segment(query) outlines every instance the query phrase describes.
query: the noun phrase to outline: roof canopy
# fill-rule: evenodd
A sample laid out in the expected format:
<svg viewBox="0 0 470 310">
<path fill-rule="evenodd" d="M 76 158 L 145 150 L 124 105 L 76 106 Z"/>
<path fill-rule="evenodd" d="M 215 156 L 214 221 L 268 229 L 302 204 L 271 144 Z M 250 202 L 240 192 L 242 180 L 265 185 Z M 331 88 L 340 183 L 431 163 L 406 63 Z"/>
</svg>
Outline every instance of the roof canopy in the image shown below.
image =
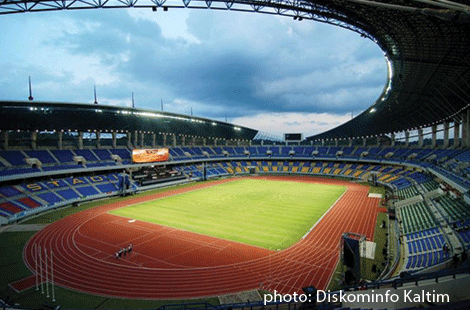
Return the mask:
<svg viewBox="0 0 470 310">
<path fill-rule="evenodd" d="M 408 2 L 398 1 L 386 1 L 378 2 L 353 0 L 351 1 L 333 1 L 329 7 L 345 14 L 345 20 L 358 25 L 376 39 L 384 51 L 389 62 L 389 81 L 379 99 L 368 109 L 352 120 L 334 129 L 308 139 L 332 139 L 379 135 L 428 126 L 458 117 L 460 112 L 470 105 L 470 11 L 462 5 L 462 10 L 458 9 L 460 4 L 453 2 L 456 9 L 442 9 L 437 1 L 417 0 Z"/>
<path fill-rule="evenodd" d="M 205 138 L 216 139 L 251 140 L 257 134 L 256 130 L 208 119 L 172 113 L 122 107 L 102 105 L 40 102 L 10 102 L 0 101 L 0 130 L 55 131 L 74 131 L 133 132 L 149 132 L 163 134 L 197 136 Z"/>
</svg>

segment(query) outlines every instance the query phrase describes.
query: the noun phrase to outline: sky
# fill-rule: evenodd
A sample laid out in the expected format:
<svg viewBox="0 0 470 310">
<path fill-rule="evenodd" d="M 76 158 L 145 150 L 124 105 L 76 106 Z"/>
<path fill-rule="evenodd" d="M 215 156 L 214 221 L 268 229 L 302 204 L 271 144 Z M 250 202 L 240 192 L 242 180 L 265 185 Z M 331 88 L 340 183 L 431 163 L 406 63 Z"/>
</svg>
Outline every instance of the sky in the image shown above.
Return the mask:
<svg viewBox="0 0 470 310">
<path fill-rule="evenodd" d="M 350 119 L 374 103 L 383 90 L 387 76 L 386 62 L 383 53 L 376 44 L 356 33 L 337 27 L 307 20 L 299 21 L 287 17 L 248 13 L 207 10 L 171 9 L 167 12 L 144 9 L 118 9 L 44 12 L 0 16 L 0 100 L 28 100 L 28 76 L 31 76 L 34 100 L 85 103 L 92 103 L 95 84 L 99 104 L 130 106 L 132 93 L 137 108 L 160 110 L 162 100 L 166 111 L 193 115 L 233 123 L 276 135 L 288 132 L 299 132 L 309 136 L 334 127 Z"/>
</svg>

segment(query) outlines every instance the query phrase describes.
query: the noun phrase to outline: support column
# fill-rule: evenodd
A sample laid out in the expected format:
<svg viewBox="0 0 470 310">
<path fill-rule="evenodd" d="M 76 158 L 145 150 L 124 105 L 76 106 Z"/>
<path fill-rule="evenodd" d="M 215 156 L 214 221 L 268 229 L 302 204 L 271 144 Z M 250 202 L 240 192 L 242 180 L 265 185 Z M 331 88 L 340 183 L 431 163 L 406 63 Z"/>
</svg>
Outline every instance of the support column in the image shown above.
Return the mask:
<svg viewBox="0 0 470 310">
<path fill-rule="evenodd" d="M 163 146 L 166 146 L 167 144 L 167 135 L 165 134 L 163 134 Z"/>
<path fill-rule="evenodd" d="M 129 149 L 133 149 L 132 142 L 132 132 L 128 131 L 127 134 L 127 146 Z"/>
<path fill-rule="evenodd" d="M 453 146 L 457 147 L 460 146 L 460 120 L 458 119 L 454 119 L 454 141 Z"/>
<path fill-rule="evenodd" d="M 192 137 L 192 147 L 195 147 L 196 145 L 196 137 Z"/>
<path fill-rule="evenodd" d="M 321 145 L 324 146 L 325 145 L 325 141 L 323 138 L 321 141 Z"/>
<path fill-rule="evenodd" d="M 143 132 L 141 132 L 140 135 L 140 146 L 143 148 L 145 144 L 144 142 L 145 140 L 144 141 L 145 137 L 145 133 Z"/>
<path fill-rule="evenodd" d="M 394 147 L 395 145 L 395 134 L 393 133 L 391 133 L 391 146 Z"/>
<path fill-rule="evenodd" d="M 405 131 L 405 147 L 409 147 L 409 135 L 410 135 L 409 131 Z"/>
<path fill-rule="evenodd" d="M 138 145 L 138 131 L 136 131 L 138 130 L 134 131 L 133 138 L 133 145 L 136 149 Z"/>
<path fill-rule="evenodd" d="M 156 133 L 152 133 L 152 147 L 155 148 L 156 148 Z"/>
<path fill-rule="evenodd" d="M 78 149 L 83 149 L 83 132 L 78 132 Z"/>
<path fill-rule="evenodd" d="M 101 136 L 100 138 L 101 131 L 97 131 L 96 134 L 96 146 L 98 149 L 101 148 Z"/>
<path fill-rule="evenodd" d="M 185 136 L 182 136 L 182 146 L 185 146 L 186 141 Z"/>
<path fill-rule="evenodd" d="M 353 143 L 353 141 L 350 137 L 348 140 L 348 146 L 351 147 L 352 147 Z"/>
<path fill-rule="evenodd" d="M 225 146 L 228 146 L 228 141 L 229 140 L 225 139 Z"/>
<path fill-rule="evenodd" d="M 3 147 L 6 151 L 8 148 L 9 141 L 9 136 L 8 131 L 4 131 L 6 132 L 3 132 Z"/>
<path fill-rule="evenodd" d="M 377 147 L 381 146 L 380 145 L 380 142 L 381 136 L 377 136 L 376 141 Z"/>
<path fill-rule="evenodd" d="M 173 141 L 172 144 L 173 147 L 176 147 L 176 135 L 171 136 L 173 137 L 172 140 Z"/>
<path fill-rule="evenodd" d="M 468 131 L 468 112 L 466 111 L 461 114 L 462 116 L 462 122 L 461 139 L 461 143 L 463 147 L 467 147 Z"/>
<path fill-rule="evenodd" d="M 338 147 L 338 141 L 339 140 L 335 139 L 335 147 Z"/>
<path fill-rule="evenodd" d="M 470 110 L 467 110 L 465 114 L 466 114 L 466 120 L 467 126 L 462 130 L 465 130 L 466 138 L 465 147 L 470 147 Z"/>
<path fill-rule="evenodd" d="M 36 131 L 33 131 L 31 134 L 31 147 L 33 150 L 37 149 L 37 137 L 38 135 Z"/>
<path fill-rule="evenodd" d="M 423 147 L 424 143 L 423 136 L 423 129 L 419 128 L 421 129 L 418 129 L 418 147 Z"/>
<path fill-rule="evenodd" d="M 58 149 L 61 150 L 63 149 L 63 131 L 59 131 L 61 132 L 58 132 Z"/>
<path fill-rule="evenodd" d="M 437 145 L 437 125 L 433 125 L 432 128 L 432 148 L 435 148 Z"/>
<path fill-rule="evenodd" d="M 449 145 L 449 122 L 444 122 L 443 124 L 444 128 L 443 145 L 444 148 L 447 148 Z"/>
<path fill-rule="evenodd" d="M 206 146 L 207 141 L 206 138 L 203 138 L 203 146 Z"/>
<path fill-rule="evenodd" d="M 367 138 L 363 137 L 362 140 L 362 146 L 365 147 L 366 147 L 367 143 Z"/>
<path fill-rule="evenodd" d="M 112 146 L 113 148 L 117 148 L 117 134 L 116 132 L 112 132 Z"/>
</svg>

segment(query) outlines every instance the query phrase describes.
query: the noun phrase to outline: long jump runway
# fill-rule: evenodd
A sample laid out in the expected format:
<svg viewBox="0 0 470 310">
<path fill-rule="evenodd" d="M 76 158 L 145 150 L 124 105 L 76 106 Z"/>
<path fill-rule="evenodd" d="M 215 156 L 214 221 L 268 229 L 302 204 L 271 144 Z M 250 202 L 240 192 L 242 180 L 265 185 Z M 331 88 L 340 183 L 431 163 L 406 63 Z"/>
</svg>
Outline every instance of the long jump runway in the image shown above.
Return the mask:
<svg viewBox="0 0 470 310">
<path fill-rule="evenodd" d="M 339 257 L 340 238 L 343 232 L 354 232 L 365 236 L 372 241 L 378 208 L 379 199 L 368 197 L 368 187 L 344 181 L 298 176 L 263 176 L 259 178 L 294 181 L 333 184 L 347 186 L 347 190 L 306 237 L 283 251 L 272 251 L 253 246 L 139 221 L 135 221 L 108 214 L 110 210 L 137 203 L 156 199 L 231 181 L 231 179 L 199 184 L 189 187 L 108 204 L 71 215 L 47 226 L 32 237 L 25 247 L 23 255 L 27 266 L 35 274 L 41 265 L 38 261 L 43 260 L 43 277 L 45 277 L 45 248 L 50 262 L 50 253 L 53 253 L 53 270 L 54 284 L 79 291 L 111 297 L 146 299 L 176 299 L 214 296 L 246 290 L 261 289 L 287 294 L 300 293 L 302 288 L 311 285 L 319 289 L 325 289 L 332 275 Z M 133 244 L 133 251 L 118 259 L 114 256 L 118 249 Z M 40 246 L 42 255 L 36 254 Z M 51 272 L 49 264 L 48 279 Z"/>
</svg>

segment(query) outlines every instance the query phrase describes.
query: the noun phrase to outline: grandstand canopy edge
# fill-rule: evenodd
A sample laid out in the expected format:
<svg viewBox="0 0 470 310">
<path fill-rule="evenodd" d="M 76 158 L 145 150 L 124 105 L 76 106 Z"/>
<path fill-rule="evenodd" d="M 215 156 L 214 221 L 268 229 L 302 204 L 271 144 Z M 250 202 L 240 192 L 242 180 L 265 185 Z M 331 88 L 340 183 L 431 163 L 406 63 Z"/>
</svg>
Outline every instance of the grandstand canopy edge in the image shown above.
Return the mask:
<svg viewBox="0 0 470 310">
<path fill-rule="evenodd" d="M 198 117 L 165 112 L 124 107 L 90 104 L 14 101 L 0 101 L 0 130 L 43 131 L 79 131 L 86 132 L 90 131 L 141 132 L 195 136 L 206 138 L 213 138 L 241 140 L 252 140 L 259 131 L 249 128 L 209 119 Z"/>
</svg>

